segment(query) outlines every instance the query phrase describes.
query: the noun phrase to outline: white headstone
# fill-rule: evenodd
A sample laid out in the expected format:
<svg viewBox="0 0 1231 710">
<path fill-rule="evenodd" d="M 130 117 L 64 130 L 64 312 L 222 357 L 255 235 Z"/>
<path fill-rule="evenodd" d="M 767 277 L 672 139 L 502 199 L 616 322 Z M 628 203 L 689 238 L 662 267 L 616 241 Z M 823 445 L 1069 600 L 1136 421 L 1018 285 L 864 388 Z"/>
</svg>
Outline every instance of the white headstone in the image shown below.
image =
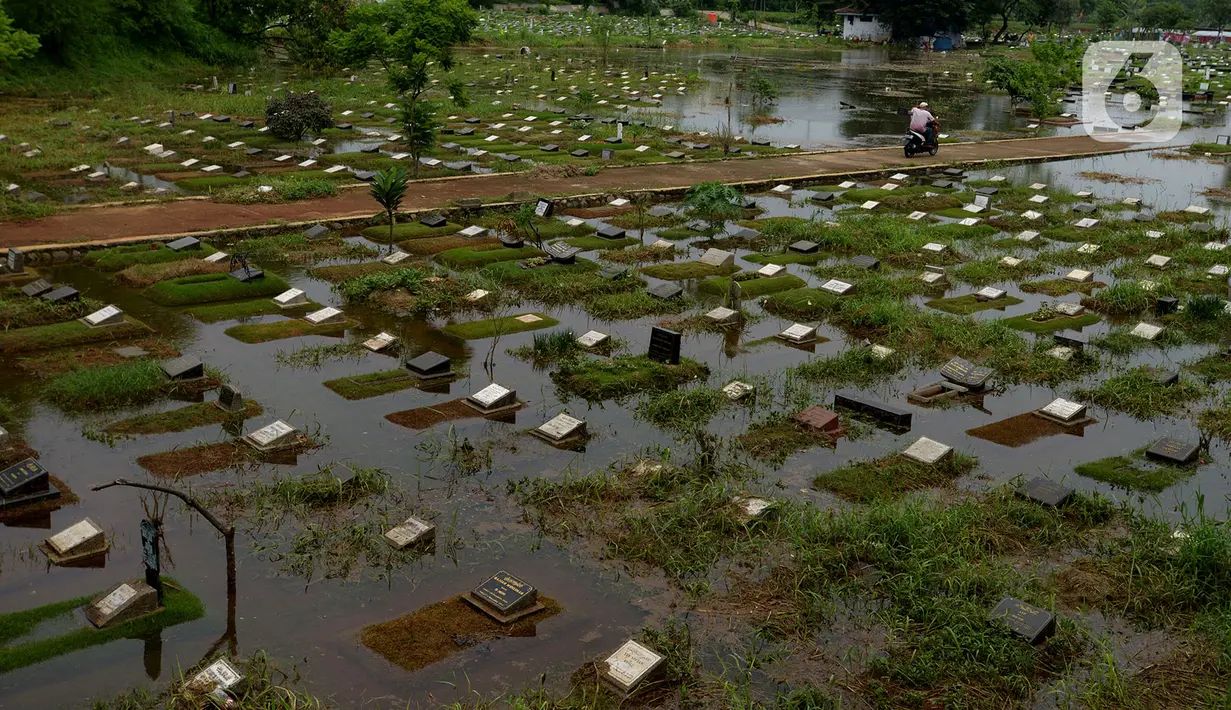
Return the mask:
<svg viewBox="0 0 1231 710">
<path fill-rule="evenodd" d="M 816 328 L 798 323 L 796 323 L 791 326 L 780 333 L 778 337 L 793 342 L 799 343 L 808 342 L 814 340 L 816 336 Z"/>
<path fill-rule="evenodd" d="M 397 526 L 386 532 L 384 536 L 387 541 L 397 549 L 402 549 L 412 544 L 420 542 L 425 542 L 433 538 L 435 533 L 435 526 L 412 515 Z"/>
<path fill-rule="evenodd" d="M 983 288 L 976 292 L 976 296 L 988 300 L 995 300 L 1004 297 L 1007 293 L 1003 290 L 989 286 Z"/>
<path fill-rule="evenodd" d="M 278 420 L 268 425 L 248 434 L 244 438 L 257 449 L 264 450 L 281 447 L 294 441 L 297 437 L 299 431 L 282 420 Z"/>
<path fill-rule="evenodd" d="M 729 383 L 722 388 L 722 392 L 731 400 L 740 400 L 752 393 L 755 389 L 753 386 L 737 380 Z"/>
<path fill-rule="evenodd" d="M 565 413 L 560 413 L 536 429 L 536 433 L 552 441 L 561 441 L 585 433 L 585 422 L 575 418 Z"/>
<path fill-rule="evenodd" d="M 584 348 L 592 348 L 597 347 L 605 343 L 609 340 L 610 336 L 595 330 L 591 330 L 577 338 L 577 343 Z"/>
<path fill-rule="evenodd" d="M 1155 340 L 1163 331 L 1162 327 L 1147 323 L 1141 322 L 1130 331 L 1130 334 L 1148 340 Z"/>
<path fill-rule="evenodd" d="M 91 327 L 100 327 L 114 325 L 124 322 L 124 317 L 123 312 L 117 307 L 113 305 L 109 305 L 101 309 L 88 315 L 84 319 L 85 323 Z"/>
<path fill-rule="evenodd" d="M 1062 398 L 1057 398 L 1039 411 L 1061 421 L 1067 422 L 1079 419 L 1084 416 L 1087 408 L 1085 405 L 1067 400 Z"/>
<path fill-rule="evenodd" d="M 844 295 L 852 291 L 854 285 L 837 279 L 830 279 L 820 286 L 821 289 L 838 295 Z"/>
<path fill-rule="evenodd" d="M 952 447 L 926 437 L 921 437 L 903 452 L 903 456 L 924 464 L 935 464 L 953 453 Z"/>
<path fill-rule="evenodd" d="M 307 299 L 304 291 L 296 288 L 291 288 L 275 297 L 274 300 L 280 307 L 287 308 L 305 304 Z"/>
<path fill-rule="evenodd" d="M 303 318 L 308 322 L 314 325 L 320 325 L 345 321 L 345 317 L 342 311 L 334 307 L 329 306 L 308 314 Z"/>
<path fill-rule="evenodd" d="M 775 277 L 784 271 L 785 271 L 785 266 L 774 264 L 766 264 L 757 271 L 758 276 L 770 278 Z"/>
<path fill-rule="evenodd" d="M 89 518 L 85 518 L 62 531 L 46 539 L 47 545 L 56 553 L 60 555 L 71 555 L 76 550 L 96 542 L 104 534 L 101 528 Z"/>
<path fill-rule="evenodd" d="M 629 640 L 606 659 L 607 669 L 603 677 L 623 692 L 631 694 L 666 661 L 663 656 L 634 640 Z"/>
<path fill-rule="evenodd" d="M 365 348 L 373 352 L 378 352 L 386 348 L 397 340 L 397 337 L 389 333 L 383 331 L 362 343 Z"/>
</svg>

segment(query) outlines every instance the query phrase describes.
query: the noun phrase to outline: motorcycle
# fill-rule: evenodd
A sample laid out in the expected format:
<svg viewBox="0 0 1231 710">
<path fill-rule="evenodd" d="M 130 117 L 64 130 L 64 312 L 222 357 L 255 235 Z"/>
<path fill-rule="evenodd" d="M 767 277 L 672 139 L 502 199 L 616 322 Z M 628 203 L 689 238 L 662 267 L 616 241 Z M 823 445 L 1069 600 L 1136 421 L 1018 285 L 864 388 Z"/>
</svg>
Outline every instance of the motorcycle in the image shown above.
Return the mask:
<svg viewBox="0 0 1231 710">
<path fill-rule="evenodd" d="M 934 137 L 933 142 L 928 143 L 924 134 L 913 130 L 908 130 L 905 140 L 904 149 L 905 158 L 911 158 L 918 154 L 925 152 L 934 157 L 938 152 L 939 128 L 938 124 L 933 124 L 932 131 Z"/>
</svg>

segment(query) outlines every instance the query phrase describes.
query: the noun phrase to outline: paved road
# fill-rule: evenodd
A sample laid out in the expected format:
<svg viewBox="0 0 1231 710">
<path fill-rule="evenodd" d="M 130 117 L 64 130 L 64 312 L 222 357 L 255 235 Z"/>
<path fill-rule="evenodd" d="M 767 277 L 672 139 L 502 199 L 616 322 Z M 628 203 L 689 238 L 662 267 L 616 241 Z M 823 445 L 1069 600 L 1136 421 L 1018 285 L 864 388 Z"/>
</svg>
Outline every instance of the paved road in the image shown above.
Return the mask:
<svg viewBox="0 0 1231 710">
<path fill-rule="evenodd" d="M 517 190 L 549 196 L 626 193 L 641 190 L 683 189 L 698 182 L 719 180 L 759 190 L 775 182 L 787 180 L 817 180 L 888 169 L 907 171 L 946 165 L 968 165 L 988 161 L 1044 160 L 1128 150 L 1133 144 L 1100 143 L 1086 136 L 1076 136 L 943 145 L 938 156 L 918 156 L 908 161 L 899 147 L 809 153 L 768 158 L 608 168 L 592 176 L 531 178 L 522 174 L 498 174 L 413 181 L 402 208 L 408 211 L 444 208 L 460 197 L 502 198 Z M 264 225 L 273 221 L 292 222 L 335 220 L 371 216 L 380 210 L 363 189 L 347 189 L 333 197 L 286 204 L 236 205 L 194 200 L 145 205 L 111 206 L 75 209 L 30 222 L 5 224 L 0 230 L 0 247 L 81 243 L 143 238 Z"/>
</svg>

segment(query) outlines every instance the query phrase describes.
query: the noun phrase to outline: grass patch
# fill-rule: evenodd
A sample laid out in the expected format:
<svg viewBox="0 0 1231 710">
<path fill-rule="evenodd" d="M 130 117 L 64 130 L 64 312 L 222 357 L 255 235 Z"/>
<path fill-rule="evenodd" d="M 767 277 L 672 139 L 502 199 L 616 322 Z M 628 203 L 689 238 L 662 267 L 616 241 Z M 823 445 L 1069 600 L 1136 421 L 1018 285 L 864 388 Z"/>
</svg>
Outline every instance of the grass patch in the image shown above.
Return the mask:
<svg viewBox="0 0 1231 710">
<path fill-rule="evenodd" d="M 96 328 L 91 328 L 76 320 L 61 323 L 17 329 L 0 332 L 0 352 L 9 354 L 70 347 L 105 341 L 114 342 L 145 335 L 152 332 L 149 327 L 129 316 L 125 316 L 125 321 L 118 325 Z"/>
<path fill-rule="evenodd" d="M 570 246 L 589 251 L 594 250 L 604 251 L 624 248 L 630 246 L 642 244 L 640 239 L 632 237 L 627 237 L 619 239 L 608 239 L 596 236 L 582 236 L 564 239 L 565 243 Z"/>
<path fill-rule="evenodd" d="M 533 313 L 541 319 L 530 323 L 519 321 L 517 316 L 509 316 L 455 324 L 445 326 L 440 330 L 449 335 L 464 340 L 482 339 L 552 327 L 560 323 L 555 319 L 540 313 Z"/>
<path fill-rule="evenodd" d="M 54 637 L 13 644 L 42 625 L 53 623 L 62 618 L 70 624 L 77 609 L 92 601 L 91 595 L 0 616 L 0 643 L 4 643 L 5 653 L 0 655 L 0 674 L 43 662 L 76 651 L 122 639 L 139 639 L 176 625 L 204 617 L 204 607 L 195 595 L 178 587 L 172 579 L 164 578 L 164 606 L 162 610 L 118 626 L 104 629 L 79 628 Z"/>
<path fill-rule="evenodd" d="M 271 297 L 283 292 L 289 288 L 289 284 L 279 276 L 266 272 L 264 278 L 246 283 L 241 282 L 224 273 L 195 275 L 160 282 L 150 287 L 143 292 L 146 297 L 157 304 L 170 307 L 249 299 L 261 296 Z"/>
<path fill-rule="evenodd" d="M 880 381 L 884 378 L 899 371 L 904 363 L 903 357 L 897 352 L 885 358 L 880 358 L 874 355 L 870 348 L 854 347 L 831 357 L 814 359 L 800 365 L 792 370 L 794 374 L 810 382 L 823 383 L 832 386 L 854 385 L 867 386 Z"/>
<path fill-rule="evenodd" d="M 342 323 L 315 325 L 301 319 L 289 319 L 267 323 L 245 324 L 233 326 L 224 331 L 226 335 L 245 343 L 252 344 L 267 342 L 288 338 L 308 336 L 343 336 L 347 328 L 355 326 L 355 321 L 348 319 Z"/>
<path fill-rule="evenodd" d="M 483 247 L 488 248 L 503 247 L 498 240 L 494 238 L 477 240 L 455 235 L 423 238 L 399 242 L 397 246 L 403 251 L 413 256 L 428 256 L 448 251 L 464 248 L 475 249 Z"/>
<path fill-rule="evenodd" d="M 1211 380 L 1218 381 L 1226 381 L 1231 380 L 1231 355 L 1216 353 L 1187 366 L 1189 370 Z"/>
<path fill-rule="evenodd" d="M 831 254 L 819 252 L 808 254 L 790 251 L 763 253 L 753 254 L 743 257 L 746 261 L 763 265 L 768 264 L 784 265 L 795 264 L 815 264 L 829 258 Z"/>
<path fill-rule="evenodd" d="M 453 235 L 463 229 L 461 225 L 449 222 L 440 227 L 432 228 L 417 222 L 411 223 L 401 223 L 394 225 L 393 231 L 394 241 L 412 240 Z M 388 242 L 389 235 L 389 225 L 381 225 L 367 228 L 363 230 L 362 234 L 375 242 L 383 244 Z"/>
<path fill-rule="evenodd" d="M 940 486 L 972 471 L 977 463 L 975 458 L 956 451 L 941 462 L 931 465 L 916 462 L 899 454 L 867 461 L 858 462 L 815 476 L 813 483 L 818 488 L 828 490 L 848 500 L 864 503 L 894 499 L 909 491 Z"/>
<path fill-rule="evenodd" d="M 216 252 L 214 248 L 202 242 L 200 249 L 180 251 L 173 251 L 161 243 L 120 246 L 91 251 L 84 256 L 83 261 L 86 265 L 93 266 L 103 271 L 119 271 L 138 264 L 157 264 L 192 259 L 202 259 Z"/>
<path fill-rule="evenodd" d="M 1043 281 L 1022 283 L 1020 287 L 1023 292 L 1030 293 L 1039 293 L 1054 297 L 1077 293 L 1090 294 L 1094 289 L 1105 287 L 1105 283 L 1096 281 L 1090 282 L 1079 282 L 1062 279 L 1052 279 Z"/>
<path fill-rule="evenodd" d="M 806 287 L 806 282 L 793 274 L 768 278 L 756 278 L 739 281 L 742 298 L 753 298 L 767 294 Z M 719 277 L 701 282 L 698 287 L 699 292 L 725 297 L 731 281 L 730 277 Z"/>
<path fill-rule="evenodd" d="M 762 306 L 768 311 L 779 316 L 803 321 L 818 320 L 828 314 L 838 305 L 840 297 L 828 292 L 813 288 L 802 288 L 772 294 L 762 301 Z"/>
<path fill-rule="evenodd" d="M 619 398 L 642 392 L 670 390 L 692 380 L 709 376 L 709 369 L 705 365 L 682 357 L 678 366 L 661 363 L 644 356 L 621 356 L 609 360 L 583 359 L 564 363 L 557 371 L 551 374 L 551 380 L 562 390 L 592 402 Z"/>
<path fill-rule="evenodd" d="M 142 435 L 168 433 L 185 431 L 199 427 L 255 417 L 263 414 L 263 409 L 259 403 L 246 399 L 244 412 L 229 413 L 219 408 L 212 402 L 202 402 L 169 411 L 145 414 L 112 423 L 107 426 L 105 430 L 112 434 Z"/>
<path fill-rule="evenodd" d="M 703 388 L 695 388 L 686 390 L 671 390 L 650 394 L 639 402 L 636 409 L 636 416 L 661 429 L 678 433 L 685 433 L 704 428 L 713 417 L 730 401 L 726 394 L 718 390 Z"/>
<path fill-rule="evenodd" d="M 67 410 L 81 410 L 91 408 L 108 408 L 143 404 L 152 401 L 163 393 L 169 381 L 158 363 L 148 360 L 141 360 L 104 367 L 75 370 L 56 376 L 47 383 L 42 392 L 44 398 L 53 404 Z"/>
<path fill-rule="evenodd" d="M 504 261 L 513 261 L 545 256 L 543 252 L 534 246 L 526 246 L 514 249 L 501 246 L 497 244 L 484 249 L 476 246 L 451 249 L 438 253 L 435 257 L 438 262 L 455 269 L 478 269 L 488 265 Z"/>
<path fill-rule="evenodd" d="M 1161 384 L 1148 366 L 1141 366 L 1116 375 L 1092 388 L 1078 389 L 1074 396 L 1081 401 L 1089 401 L 1107 408 L 1125 412 L 1139 419 L 1152 419 L 1158 416 L 1173 414 L 1190 403 L 1194 404 L 1208 394 L 1208 390 L 1183 377 L 1173 385 Z"/>
<path fill-rule="evenodd" d="M 318 279 L 332 283 L 337 283 L 361 277 L 380 273 L 394 269 L 395 267 L 380 261 L 352 264 L 347 264 L 313 267 L 308 270 L 308 275 Z"/>
<path fill-rule="evenodd" d="M 752 457 L 778 468 L 792 455 L 819 445 L 832 445 L 831 439 L 811 432 L 798 424 L 788 412 L 774 412 L 765 419 L 751 424 L 746 432 L 735 440 Z"/>
<path fill-rule="evenodd" d="M 1062 315 L 1043 321 L 1033 320 L 1034 314 L 1027 314 L 1010 318 L 1004 319 L 1004 323 L 1015 330 L 1037 334 L 1053 332 L 1066 329 L 1078 329 L 1100 322 L 1101 318 L 1095 314 L 1087 312 L 1079 316 L 1071 317 Z"/>
<path fill-rule="evenodd" d="M 183 314 L 190 316 L 203 323 L 213 323 L 231 320 L 239 320 L 258 316 L 291 313 L 309 312 L 320 309 L 322 305 L 309 301 L 301 306 L 284 309 L 270 298 L 258 298 L 249 300 L 213 303 L 190 306 L 181 310 Z"/>
<path fill-rule="evenodd" d="M 0 293 L 0 328 L 4 331 L 60 323 L 83 317 L 102 308 L 105 304 L 94 299 L 85 298 L 75 301 L 55 303 L 39 298 L 28 298 L 16 288 L 5 288 Z"/>
<path fill-rule="evenodd" d="M 135 288 L 144 288 L 161 281 L 195 275 L 213 273 L 225 273 L 229 267 L 225 262 L 208 262 L 197 259 L 151 264 L 137 264 L 124 269 L 115 275 L 116 281 L 125 286 Z"/>
<path fill-rule="evenodd" d="M 1132 490 L 1158 493 L 1192 476 L 1196 466 L 1184 467 L 1168 465 L 1150 461 L 1144 457 L 1145 448 L 1137 450 L 1128 456 L 1117 456 L 1077 465 L 1074 469 L 1077 474 L 1113 485 Z"/>
<path fill-rule="evenodd" d="M 408 389 L 421 381 L 404 369 L 391 370 L 335 379 L 323 382 L 324 386 L 347 400 L 359 400 Z"/>
<path fill-rule="evenodd" d="M 942 299 L 935 299 L 925 302 L 926 306 L 956 315 L 968 315 L 985 310 L 999 310 L 1022 303 L 1021 299 L 1010 296 L 989 300 L 980 300 L 972 294 L 962 296 Z"/>
<path fill-rule="evenodd" d="M 734 274 L 739 270 L 736 266 L 717 267 L 699 262 L 682 262 L 678 263 L 660 264 L 641 267 L 641 274 L 663 280 L 676 281 Z"/>
<path fill-rule="evenodd" d="M 1196 154 L 1203 154 L 1207 153 L 1214 154 L 1226 154 L 1231 153 L 1231 145 L 1223 144 L 1218 144 L 1206 142 L 1195 142 L 1189 146 L 1189 152 Z"/>
<path fill-rule="evenodd" d="M 680 313 L 692 307 L 692 301 L 684 296 L 666 299 L 659 298 L 649 295 L 646 291 L 640 290 L 589 297 L 584 303 L 586 311 L 592 316 L 604 321 L 629 320 L 648 316 L 671 315 Z"/>
</svg>

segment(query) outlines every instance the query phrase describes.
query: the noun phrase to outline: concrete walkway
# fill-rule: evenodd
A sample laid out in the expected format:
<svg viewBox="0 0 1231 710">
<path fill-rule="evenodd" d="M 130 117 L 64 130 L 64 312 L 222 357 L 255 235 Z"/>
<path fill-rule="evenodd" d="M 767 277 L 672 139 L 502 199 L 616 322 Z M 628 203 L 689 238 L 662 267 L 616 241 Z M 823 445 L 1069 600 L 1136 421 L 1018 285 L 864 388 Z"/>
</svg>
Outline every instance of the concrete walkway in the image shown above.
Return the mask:
<svg viewBox="0 0 1231 710">
<path fill-rule="evenodd" d="M 698 182 L 718 180 L 745 187 L 748 191 L 762 190 L 780 182 L 825 182 L 883 171 L 912 172 L 946 166 L 970 166 L 989 161 L 1040 161 L 1121 152 L 1138 147 L 1132 144 L 1098 142 L 1086 136 L 1011 140 L 944 145 L 936 157 L 925 155 L 906 160 L 900 147 L 836 151 L 728 161 L 694 162 L 607 168 L 595 175 L 564 178 L 532 177 L 525 174 L 496 174 L 413 181 L 402 206 L 404 211 L 443 209 L 462 197 L 501 199 L 518 190 L 545 196 L 616 195 L 639 191 L 679 192 Z M 263 226 L 276 222 L 326 221 L 370 217 L 380 210 L 364 188 L 345 189 L 338 196 L 284 204 L 233 205 L 194 199 L 143 205 L 120 205 L 73 209 L 36 221 L 3 224 L 0 228 L 0 247 L 120 241 Z"/>
</svg>

